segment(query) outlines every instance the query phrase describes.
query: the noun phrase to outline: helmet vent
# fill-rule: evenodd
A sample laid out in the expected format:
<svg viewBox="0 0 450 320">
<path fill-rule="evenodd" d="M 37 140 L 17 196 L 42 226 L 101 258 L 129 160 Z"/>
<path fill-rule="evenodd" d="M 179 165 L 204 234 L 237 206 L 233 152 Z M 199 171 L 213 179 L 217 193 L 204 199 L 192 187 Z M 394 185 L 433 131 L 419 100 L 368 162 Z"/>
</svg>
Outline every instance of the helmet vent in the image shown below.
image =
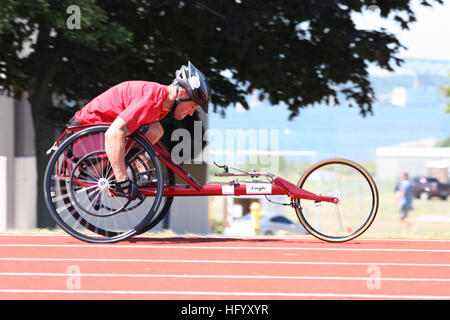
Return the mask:
<svg viewBox="0 0 450 320">
<path fill-rule="evenodd" d="M 193 90 L 198 89 L 200 86 L 200 81 L 198 76 L 193 76 L 189 78 L 189 82 L 192 89 Z"/>
</svg>

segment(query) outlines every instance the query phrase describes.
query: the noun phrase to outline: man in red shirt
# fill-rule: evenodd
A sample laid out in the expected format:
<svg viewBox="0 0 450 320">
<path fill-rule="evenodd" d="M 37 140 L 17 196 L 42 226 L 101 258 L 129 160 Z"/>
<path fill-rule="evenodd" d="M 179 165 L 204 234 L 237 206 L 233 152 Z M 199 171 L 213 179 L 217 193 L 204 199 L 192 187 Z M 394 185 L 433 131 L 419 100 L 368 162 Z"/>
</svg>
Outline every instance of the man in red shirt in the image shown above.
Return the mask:
<svg viewBox="0 0 450 320">
<path fill-rule="evenodd" d="M 119 195 L 125 196 L 132 200 L 143 197 L 135 182 L 129 180 L 126 170 L 125 157 L 125 137 L 131 134 L 141 126 L 148 125 L 148 129 L 145 134 L 151 143 L 155 143 L 163 136 L 164 131 L 159 121 L 171 111 L 177 120 L 182 120 L 188 115 L 192 116 L 194 112 L 199 106 L 207 113 L 211 94 L 209 86 L 204 75 L 189 61 L 187 66 L 182 66 L 176 73 L 176 77 L 172 84 L 166 86 L 154 82 L 140 81 L 127 81 L 119 84 L 109 89 L 95 98 L 75 114 L 74 123 L 89 124 L 112 123 L 105 134 L 105 150 L 114 172 L 116 179 L 116 189 Z"/>
</svg>

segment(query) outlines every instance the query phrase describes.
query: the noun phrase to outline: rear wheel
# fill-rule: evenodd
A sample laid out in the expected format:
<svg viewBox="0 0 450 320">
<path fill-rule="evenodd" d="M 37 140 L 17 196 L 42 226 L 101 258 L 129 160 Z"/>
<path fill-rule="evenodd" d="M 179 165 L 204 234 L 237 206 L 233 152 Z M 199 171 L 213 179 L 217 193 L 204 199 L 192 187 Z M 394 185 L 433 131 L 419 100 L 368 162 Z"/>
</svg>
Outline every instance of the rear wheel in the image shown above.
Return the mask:
<svg viewBox="0 0 450 320">
<path fill-rule="evenodd" d="M 141 200 L 137 199 L 132 201 L 125 197 L 119 197 L 115 192 L 115 179 L 111 166 L 104 150 L 104 134 L 109 126 L 94 126 L 74 134 L 64 141 L 52 156 L 47 167 L 44 180 L 44 189 L 46 204 L 51 215 L 59 227 L 78 239 L 89 242 L 103 243 L 120 241 L 128 238 L 138 233 L 151 221 L 158 209 L 162 196 L 163 181 L 160 164 L 153 151 L 143 138 L 134 134 L 126 138 L 126 161 L 128 177 L 139 185 L 142 171 L 138 163 L 145 158 L 147 165 L 145 179 L 156 186 L 157 193 L 153 196 L 148 196 Z"/>
<path fill-rule="evenodd" d="M 338 204 L 300 199 L 296 200 L 296 213 L 300 222 L 308 232 L 319 239 L 331 242 L 342 242 L 354 239 L 366 231 L 374 220 L 378 209 L 378 192 L 374 180 L 362 167 L 355 163 L 344 159 L 330 159 L 318 163 L 309 168 L 300 179 L 297 186 L 307 191 L 320 195 L 337 197 L 339 200 Z"/>
</svg>

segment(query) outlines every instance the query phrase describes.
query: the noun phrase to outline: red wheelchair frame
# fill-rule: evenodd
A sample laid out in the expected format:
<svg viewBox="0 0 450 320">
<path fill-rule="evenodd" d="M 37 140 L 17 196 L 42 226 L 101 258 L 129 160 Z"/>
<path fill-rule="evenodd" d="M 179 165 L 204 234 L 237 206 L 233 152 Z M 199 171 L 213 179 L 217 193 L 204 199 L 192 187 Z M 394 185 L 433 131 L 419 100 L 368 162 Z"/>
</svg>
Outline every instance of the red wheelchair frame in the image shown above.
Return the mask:
<svg viewBox="0 0 450 320">
<path fill-rule="evenodd" d="M 107 217 L 139 207 L 143 200 L 127 209 L 132 200 L 118 206 L 109 206 L 107 214 L 98 214 L 82 208 L 77 200 L 78 192 L 87 193 L 81 201 L 96 210 L 95 199 L 91 199 L 88 190 L 99 190 L 96 197 L 106 190 L 110 197 L 118 197 L 114 187 L 110 188 L 104 177 L 92 180 L 78 178 L 82 171 L 77 169 L 86 157 L 92 157 L 89 161 L 94 168 L 97 162 L 107 158 L 104 148 L 104 135 L 89 135 L 96 132 L 94 126 L 102 126 L 98 132 L 106 130 L 110 123 L 103 123 L 94 125 L 80 125 L 68 127 L 47 153 L 56 152 L 50 159 L 45 176 L 44 190 L 48 207 L 51 215 L 62 228 L 76 237 L 89 242 L 110 242 L 123 240 L 130 236 L 149 230 L 167 213 L 174 197 L 197 196 L 268 196 L 283 195 L 290 198 L 290 203 L 275 203 L 293 207 L 300 222 L 309 233 L 322 240 L 333 242 L 341 242 L 351 240 L 366 231 L 373 221 L 378 210 L 379 200 L 376 184 L 368 172 L 358 164 L 345 159 L 329 159 L 313 164 L 301 177 L 296 186 L 290 182 L 271 173 L 255 171 L 244 171 L 217 165 L 225 171 L 214 174 L 218 177 L 252 177 L 247 181 L 235 180 L 201 184 L 180 164 L 174 162 L 171 155 L 162 143 L 151 144 L 144 134 L 137 132 L 133 133 L 134 139 L 127 139 L 126 150 L 135 150 L 130 141 L 139 140 L 139 144 L 148 152 L 157 169 L 159 179 L 163 179 L 160 163 L 164 164 L 168 171 L 169 182 L 165 183 L 160 180 L 139 185 L 140 190 L 146 199 L 154 198 L 154 203 L 144 218 L 135 227 L 130 222 L 128 231 L 119 232 L 110 227 L 99 228 L 99 222 L 89 220 L 89 216 L 99 219 L 103 215 Z M 337 167 L 350 171 L 342 176 L 344 185 L 335 184 L 331 193 L 314 185 L 316 177 L 321 177 L 320 173 L 328 173 L 328 179 L 332 179 L 329 174 Z M 310 220 L 310 204 L 319 210 L 313 214 L 318 218 L 321 212 L 330 212 L 323 217 L 334 219 L 325 228 L 333 228 L 336 222 L 337 232 L 326 229 L 323 233 L 321 224 Z M 103 239 L 93 238 L 79 233 L 61 218 L 60 212 L 64 213 L 73 224 L 78 223 L 88 230 L 101 235 L 111 235 Z M 175 173 L 183 180 L 186 184 L 175 184 Z M 162 197 L 167 200 L 162 210 L 157 214 Z M 79 214 L 70 199 L 84 211 L 83 216 Z M 114 176 L 112 168 L 108 168 L 108 175 Z M 348 212 L 351 216 L 341 214 L 341 210 Z M 256 180 L 259 176 L 268 180 Z M 303 199 L 310 202 L 300 204 Z M 229 172 L 230 168 L 239 172 Z M 343 219 L 349 218 L 344 225 Z M 304 189 L 314 190 L 314 193 Z M 156 213 L 158 218 L 153 219 Z M 327 195 L 322 195 L 323 190 Z"/>
<path fill-rule="evenodd" d="M 291 198 L 291 204 L 296 199 L 305 199 L 320 202 L 328 202 L 337 204 L 340 200 L 336 197 L 332 197 L 319 195 L 306 191 L 287 181 L 270 173 L 254 171 L 239 174 L 226 172 L 221 174 L 216 174 L 216 176 L 250 176 L 253 178 L 264 176 L 271 178 L 271 182 L 257 183 L 261 190 L 252 188 L 254 184 L 243 184 L 231 182 L 227 183 L 211 183 L 202 185 L 184 168 L 179 164 L 175 163 L 167 149 L 159 142 L 153 145 L 143 134 L 136 132 L 151 147 L 159 161 L 167 166 L 167 168 L 175 173 L 181 178 L 189 184 L 182 185 L 170 185 L 164 186 L 163 192 L 163 196 L 234 196 L 257 195 L 285 195 Z M 69 133 L 71 134 L 92 126 L 93 125 L 76 125 L 68 128 L 57 140 L 54 147 L 59 145 Z M 155 187 L 148 186 L 146 187 L 139 187 L 144 196 L 154 196 L 157 191 Z M 70 168 L 64 168 L 64 162 L 59 171 L 63 177 L 66 169 L 70 172 Z M 102 123 L 96 125 L 111 125 L 108 123 Z M 86 187 L 91 186 L 88 184 L 84 184 Z"/>
<path fill-rule="evenodd" d="M 173 162 L 169 153 L 159 142 L 153 148 L 159 160 L 189 184 L 187 185 L 164 186 L 163 196 L 227 196 L 232 195 L 236 196 L 253 195 L 285 195 L 289 197 L 293 200 L 297 198 L 312 200 L 320 202 L 327 202 L 338 203 L 338 198 L 318 195 L 312 193 L 302 189 L 287 181 L 279 177 L 276 177 L 270 173 L 265 173 L 256 171 L 240 174 L 230 173 L 216 174 L 216 176 L 250 176 L 254 178 L 262 176 L 267 176 L 273 178 L 272 183 L 257 183 L 271 185 L 269 192 L 263 191 L 258 191 L 252 192 L 251 186 L 247 184 L 230 183 L 222 184 L 213 184 L 213 183 L 202 185 L 197 182 L 194 177 L 181 166 Z M 140 189 L 144 195 L 155 195 L 156 189 L 149 187 L 145 187 Z"/>
</svg>

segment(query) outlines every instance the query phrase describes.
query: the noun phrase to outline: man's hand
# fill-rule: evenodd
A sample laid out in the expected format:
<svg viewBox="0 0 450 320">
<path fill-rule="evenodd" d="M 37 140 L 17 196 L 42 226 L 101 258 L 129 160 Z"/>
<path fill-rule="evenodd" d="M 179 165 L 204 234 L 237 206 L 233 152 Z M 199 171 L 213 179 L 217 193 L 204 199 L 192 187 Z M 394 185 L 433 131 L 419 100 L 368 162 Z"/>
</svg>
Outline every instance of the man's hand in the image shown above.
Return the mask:
<svg viewBox="0 0 450 320">
<path fill-rule="evenodd" d="M 128 179 L 128 176 L 126 171 L 125 156 L 125 139 L 130 133 L 127 125 L 124 120 L 119 117 L 117 117 L 108 129 L 105 134 L 105 150 L 115 175 L 117 182 L 122 182 Z"/>
<path fill-rule="evenodd" d="M 115 187 L 116 185 L 116 191 L 119 196 L 124 196 L 131 200 L 131 201 L 137 199 L 142 200 L 145 198 L 144 196 L 139 189 L 135 182 L 132 181 L 128 179 L 126 181 L 120 182 L 116 182 Z"/>
</svg>

